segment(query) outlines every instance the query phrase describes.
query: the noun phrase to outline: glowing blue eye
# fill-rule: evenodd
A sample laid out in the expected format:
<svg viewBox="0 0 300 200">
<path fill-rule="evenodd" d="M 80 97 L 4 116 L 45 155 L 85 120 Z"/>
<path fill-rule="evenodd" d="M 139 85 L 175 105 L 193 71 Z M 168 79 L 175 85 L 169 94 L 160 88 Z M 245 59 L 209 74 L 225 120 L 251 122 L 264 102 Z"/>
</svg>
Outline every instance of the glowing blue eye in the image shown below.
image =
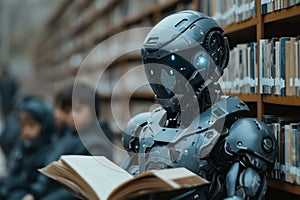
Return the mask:
<svg viewBox="0 0 300 200">
<path fill-rule="evenodd" d="M 199 63 L 201 64 L 205 63 L 205 59 L 202 57 L 199 58 Z"/>
<path fill-rule="evenodd" d="M 175 59 L 175 55 L 171 55 L 171 60 L 174 61 Z"/>
<path fill-rule="evenodd" d="M 201 55 L 197 57 L 196 60 L 196 65 L 200 67 L 205 67 L 207 63 L 207 56 L 205 55 Z"/>
</svg>

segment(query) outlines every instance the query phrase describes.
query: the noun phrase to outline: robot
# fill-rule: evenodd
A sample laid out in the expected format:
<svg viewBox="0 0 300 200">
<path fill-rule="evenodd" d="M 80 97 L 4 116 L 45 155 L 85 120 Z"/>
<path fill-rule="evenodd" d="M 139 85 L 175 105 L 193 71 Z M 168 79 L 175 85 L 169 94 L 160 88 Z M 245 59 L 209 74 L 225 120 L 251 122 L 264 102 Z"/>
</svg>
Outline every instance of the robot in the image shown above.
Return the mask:
<svg viewBox="0 0 300 200">
<path fill-rule="evenodd" d="M 274 134 L 265 123 L 253 118 L 241 118 L 241 116 L 249 110 L 246 104 L 237 97 L 224 96 L 219 80 L 228 64 L 229 56 L 229 47 L 227 38 L 222 35 L 223 29 L 211 18 L 200 12 L 186 10 L 171 15 L 165 18 L 152 28 L 145 39 L 141 50 L 146 76 L 155 94 L 155 98 L 160 107 L 149 112 L 139 114 L 131 119 L 126 126 L 123 135 L 123 145 L 129 155 L 129 159 L 123 164 L 123 168 L 134 175 L 153 169 L 185 167 L 211 182 L 210 186 L 205 189 L 193 189 L 173 199 L 263 199 L 267 186 L 265 173 L 273 168 L 278 148 Z"/>
</svg>

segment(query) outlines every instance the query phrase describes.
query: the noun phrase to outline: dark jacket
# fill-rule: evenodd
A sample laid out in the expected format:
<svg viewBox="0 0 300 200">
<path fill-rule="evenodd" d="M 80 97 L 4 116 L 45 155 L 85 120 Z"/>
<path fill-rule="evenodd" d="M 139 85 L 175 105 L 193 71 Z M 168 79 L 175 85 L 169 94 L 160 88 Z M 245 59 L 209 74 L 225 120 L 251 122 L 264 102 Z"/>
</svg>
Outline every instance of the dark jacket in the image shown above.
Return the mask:
<svg viewBox="0 0 300 200">
<path fill-rule="evenodd" d="M 49 104 L 42 100 L 38 99 L 33 99 L 25 103 L 19 108 L 22 113 L 23 111 L 31 113 L 35 118 L 41 125 L 41 131 L 38 137 L 32 140 L 27 140 L 19 139 L 16 143 L 7 160 L 9 173 L 8 176 L 2 179 L 0 185 L 0 199 L 10 199 L 13 194 L 17 191 L 22 190 L 27 190 L 30 184 L 36 181 L 39 173 L 38 173 L 37 169 L 43 167 L 47 162 L 47 154 L 50 150 L 50 136 L 54 129 L 53 109 Z"/>
<path fill-rule="evenodd" d="M 49 150 L 49 141 L 46 140 L 40 141 L 37 143 L 22 140 L 18 140 L 13 149 L 8 159 L 8 163 L 9 175 L 1 181 L 0 190 L 0 199 L 6 199 L 10 197 L 16 190 L 24 189 L 28 188 L 28 183 L 36 181 L 38 173 L 37 169 L 43 167 L 46 161 L 45 156 Z"/>
<path fill-rule="evenodd" d="M 88 152 L 82 143 L 80 139 L 76 133 L 74 134 L 69 128 L 65 128 L 56 132 L 51 138 L 51 146 L 50 150 L 47 155 L 47 164 L 49 164 L 53 161 L 58 160 L 61 155 L 75 154 L 78 155 L 88 155 Z M 30 185 L 29 191 L 26 193 L 30 193 L 37 199 L 43 199 L 50 195 L 56 194 L 56 199 L 73 199 L 72 195 L 67 191 L 63 191 L 63 187 L 55 181 L 49 178 L 42 174 L 39 174 L 36 181 Z"/>
<path fill-rule="evenodd" d="M 18 112 L 21 108 L 24 103 L 31 100 L 37 98 L 33 95 L 29 94 L 24 94 L 20 95 L 16 95 L 13 102 L 14 106 L 13 110 L 5 117 L 3 125 L 3 129 L 0 135 L 0 145 L 6 157 L 7 158 L 11 151 L 19 136 L 20 132 L 19 127 L 18 116 Z"/>
</svg>

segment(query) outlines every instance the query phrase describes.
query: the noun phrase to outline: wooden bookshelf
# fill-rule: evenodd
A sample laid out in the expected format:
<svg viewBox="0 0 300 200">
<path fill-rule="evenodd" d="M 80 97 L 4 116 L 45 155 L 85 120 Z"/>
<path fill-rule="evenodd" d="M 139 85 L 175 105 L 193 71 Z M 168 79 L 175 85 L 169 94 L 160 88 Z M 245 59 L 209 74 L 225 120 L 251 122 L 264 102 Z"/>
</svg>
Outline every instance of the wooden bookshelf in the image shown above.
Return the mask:
<svg viewBox="0 0 300 200">
<path fill-rule="evenodd" d="M 246 102 L 252 102 L 257 103 L 258 101 L 259 95 L 257 94 L 225 94 L 229 96 L 234 96 L 238 97 L 242 100 Z"/>
<path fill-rule="evenodd" d="M 268 186 L 274 188 L 284 191 L 298 195 L 300 195 L 300 187 L 299 185 L 295 185 L 285 182 L 272 179 L 268 179 L 267 182 L 268 182 Z"/>
<path fill-rule="evenodd" d="M 300 15 L 300 4 L 289 7 L 285 9 L 280 10 L 270 13 L 264 15 L 263 18 L 264 23 L 267 23 L 281 20 Z"/>
<path fill-rule="evenodd" d="M 265 103 L 275 104 L 291 106 L 300 106 L 300 97 L 294 96 L 284 96 L 268 95 L 263 95 L 262 100 Z"/>
<path fill-rule="evenodd" d="M 103 7 L 99 9 L 94 12 L 90 13 L 79 23 L 77 27 L 76 27 L 72 30 L 70 30 L 70 36 L 74 37 L 78 34 L 82 32 L 86 29 L 90 27 L 96 20 L 104 15 L 117 4 L 117 0 L 113 0 L 111 1 L 110 1 Z"/>
<path fill-rule="evenodd" d="M 252 18 L 242 22 L 232 24 L 224 27 L 223 30 L 224 28 L 224 33 L 227 34 L 228 34 L 242 30 L 253 26 L 256 26 L 257 22 L 257 18 L 255 17 Z"/>
</svg>

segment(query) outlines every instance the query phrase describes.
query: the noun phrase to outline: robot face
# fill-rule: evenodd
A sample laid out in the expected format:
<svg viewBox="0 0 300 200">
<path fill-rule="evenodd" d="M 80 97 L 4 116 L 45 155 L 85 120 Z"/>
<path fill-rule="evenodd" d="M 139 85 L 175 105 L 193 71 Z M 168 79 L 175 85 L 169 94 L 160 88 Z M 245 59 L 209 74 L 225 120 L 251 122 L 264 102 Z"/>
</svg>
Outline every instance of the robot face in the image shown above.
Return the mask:
<svg viewBox="0 0 300 200">
<path fill-rule="evenodd" d="M 146 75 L 151 86 L 156 94 L 161 97 L 166 98 L 172 97 L 174 95 L 183 95 L 195 90 L 200 85 L 204 82 L 207 77 L 208 72 L 210 67 L 209 66 L 211 61 L 210 57 L 205 50 L 200 50 L 195 48 L 179 52 L 174 53 L 170 53 L 163 58 L 159 59 L 150 59 L 144 60 L 145 68 Z"/>
</svg>

